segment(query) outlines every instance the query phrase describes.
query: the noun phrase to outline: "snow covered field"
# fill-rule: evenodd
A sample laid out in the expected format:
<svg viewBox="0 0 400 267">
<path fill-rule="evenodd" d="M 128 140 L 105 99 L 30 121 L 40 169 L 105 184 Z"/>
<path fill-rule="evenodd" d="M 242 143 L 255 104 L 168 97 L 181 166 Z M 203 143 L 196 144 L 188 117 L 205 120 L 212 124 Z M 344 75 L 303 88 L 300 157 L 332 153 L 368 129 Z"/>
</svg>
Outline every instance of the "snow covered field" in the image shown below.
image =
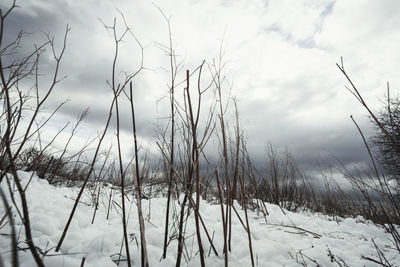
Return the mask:
<svg viewBox="0 0 400 267">
<path fill-rule="evenodd" d="M 256 266 L 370 266 L 378 266 L 362 257 L 378 258 L 372 239 L 379 246 L 394 266 L 400 266 L 400 255 L 392 248 L 391 237 L 381 228 L 361 218 L 334 220 L 326 215 L 306 213 L 294 213 L 282 210 L 276 205 L 266 204 L 269 214 L 265 217 L 250 210 L 249 216 L 254 256 Z M 120 254 L 125 255 L 125 249 L 121 250 L 122 234 L 120 204 L 120 192 L 113 190 L 113 200 L 108 220 L 106 219 L 110 192 L 110 187 L 103 186 L 98 209 L 93 226 L 91 223 L 94 210 L 92 203 L 93 198 L 88 188 L 76 213 L 61 249 L 61 253 L 55 253 L 54 249 L 60 237 L 79 189 L 50 186 L 46 181 L 33 176 L 26 193 L 28 201 L 35 245 L 45 253 L 44 262 L 47 266 L 59 267 L 80 266 L 83 257 L 86 257 L 85 266 L 115 266 Z M 153 198 L 142 202 L 145 217 L 147 245 L 150 266 L 175 266 L 177 247 L 176 238 L 170 242 L 166 260 L 161 260 L 163 245 L 166 198 Z M 200 211 L 208 230 L 213 236 L 214 244 L 219 254 L 219 258 L 214 254 L 204 233 L 202 237 L 206 255 L 206 266 L 224 266 L 223 247 L 223 235 L 220 211 L 220 206 L 202 201 Z M 232 219 L 232 250 L 229 254 L 229 266 L 251 266 L 247 235 L 237 216 L 233 212 Z M 131 258 L 134 266 L 140 266 L 140 236 L 136 205 L 132 196 L 128 196 L 129 200 L 127 207 L 129 211 L 128 232 L 130 239 Z M 182 266 L 200 266 L 195 231 L 194 217 L 192 213 L 186 224 L 186 238 Z M 10 251 L 10 226 L 4 222 L 0 229 L 0 253 L 4 266 L 11 266 Z M 36 266 L 28 249 L 19 251 L 20 266 Z M 20 249 L 26 248 L 24 230 L 17 216 L 15 217 Z M 19 172 L 22 182 L 25 186 L 32 175 L 29 173 Z M 4 204 L 0 204 L 0 219 L 5 213 Z M 240 216 L 244 221 L 244 211 L 236 204 Z M 4 192 L 9 192 L 5 182 L 0 185 Z M 122 255 L 119 266 L 127 266 Z M 175 226 L 171 225 L 170 235 L 175 235 Z M 172 216 L 176 216 L 176 211 L 179 207 L 177 201 Z M 16 215 L 14 208 L 12 213 Z"/>
</svg>

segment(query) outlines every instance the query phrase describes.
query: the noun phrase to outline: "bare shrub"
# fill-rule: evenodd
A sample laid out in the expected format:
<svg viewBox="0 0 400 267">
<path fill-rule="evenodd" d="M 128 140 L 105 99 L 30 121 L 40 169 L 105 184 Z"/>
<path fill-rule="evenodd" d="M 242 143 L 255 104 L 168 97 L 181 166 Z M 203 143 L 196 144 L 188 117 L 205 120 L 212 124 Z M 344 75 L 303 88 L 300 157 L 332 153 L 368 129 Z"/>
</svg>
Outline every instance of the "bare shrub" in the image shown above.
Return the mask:
<svg viewBox="0 0 400 267">
<path fill-rule="evenodd" d="M 370 157 L 371 163 L 371 167 L 365 176 L 357 176 L 350 172 L 344 169 L 344 173 L 346 177 L 352 184 L 355 189 L 362 193 L 367 204 L 368 211 L 375 220 L 374 221 L 381 224 L 392 237 L 394 246 L 400 253 L 400 234 L 397 227 L 400 223 L 400 189 L 398 183 L 393 184 L 389 181 L 388 176 L 378 170 L 377 161 L 384 165 L 389 172 L 391 177 L 396 179 L 400 173 L 398 172 L 400 147 L 398 138 L 399 134 L 397 126 L 397 122 L 398 111 L 397 100 L 390 97 L 389 83 L 387 86 L 387 93 L 386 106 L 383 112 L 378 113 L 371 110 L 358 89 L 351 80 L 344 67 L 343 60 L 337 66 L 349 83 L 351 87 L 346 87 L 348 90 L 365 109 L 370 117 L 378 132 L 372 142 L 379 148 L 379 153 L 377 159 L 373 154 L 370 148 L 370 144 L 366 139 L 361 129 L 351 115 L 351 118 L 359 132 Z M 386 259 L 379 248 L 377 246 L 377 251 L 380 259 L 371 261 L 378 263 L 383 266 L 393 266 Z M 375 201 L 374 195 L 378 197 L 378 201 Z"/>
</svg>

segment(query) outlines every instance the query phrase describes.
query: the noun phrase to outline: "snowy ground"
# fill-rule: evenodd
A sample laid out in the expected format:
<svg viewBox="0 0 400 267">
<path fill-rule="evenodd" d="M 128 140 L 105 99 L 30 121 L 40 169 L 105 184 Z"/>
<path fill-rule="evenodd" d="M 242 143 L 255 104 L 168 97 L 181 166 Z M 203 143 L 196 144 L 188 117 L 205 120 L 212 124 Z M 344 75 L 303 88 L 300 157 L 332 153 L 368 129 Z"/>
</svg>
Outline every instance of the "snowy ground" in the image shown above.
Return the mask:
<svg viewBox="0 0 400 267">
<path fill-rule="evenodd" d="M 372 239 L 383 251 L 388 259 L 396 266 L 400 266 L 400 256 L 392 247 L 390 237 L 383 229 L 361 219 L 345 219 L 335 220 L 323 215 L 315 214 L 284 212 L 276 205 L 266 204 L 269 214 L 266 218 L 254 212 L 249 212 L 250 225 L 256 266 L 319 266 L 377 266 L 363 257 L 378 258 Z M 46 266 L 80 266 L 82 257 L 86 257 L 85 266 L 115 266 L 121 249 L 122 237 L 120 205 L 120 192 L 114 191 L 112 208 L 106 221 L 108 201 L 110 191 L 109 187 L 103 187 L 98 211 L 93 225 L 91 223 L 94 209 L 91 204 L 92 198 L 88 189 L 79 206 L 63 245 L 61 253 L 55 253 L 54 249 L 59 239 L 68 217 L 78 190 L 78 188 L 52 187 L 44 180 L 33 177 L 26 193 L 28 199 L 34 239 L 35 244 L 47 253 L 44 259 Z M 143 207 L 146 218 L 146 235 L 150 266 L 175 266 L 177 246 L 176 240 L 171 241 L 166 259 L 161 261 L 166 203 L 166 198 L 154 198 L 150 200 L 143 200 Z M 214 243 L 220 256 L 215 256 L 204 234 L 202 238 L 207 257 L 206 266 L 224 266 L 223 241 L 220 206 L 202 201 L 200 212 L 210 233 L 214 235 Z M 229 266 L 251 266 L 247 235 L 237 216 L 232 214 L 232 250 L 229 254 Z M 131 256 L 134 266 L 140 266 L 139 229 L 135 202 L 128 202 L 127 206 L 130 212 L 128 228 Z M 182 266 L 200 266 L 198 254 L 194 220 L 192 215 L 186 225 L 186 247 L 182 261 Z M 11 266 L 10 252 L 9 224 L 0 228 L 0 255 L 5 266 Z M 29 250 L 19 250 L 20 266 L 35 266 Z M 27 247 L 24 241 L 24 230 L 16 216 L 16 228 L 19 234 L 19 248 Z M 22 181 L 25 185 L 31 177 L 29 173 L 19 172 Z M 5 214 L 3 204 L 0 204 L 0 219 Z M 237 210 L 244 221 L 244 212 L 237 204 Z M 4 181 L 1 185 L 4 192 L 9 192 Z M 175 212 L 171 215 L 175 216 L 179 205 L 175 203 Z M 126 261 L 121 261 L 120 266 L 127 266 Z M 174 235 L 174 225 L 169 232 Z M 122 256 L 126 253 L 122 248 Z"/>
</svg>

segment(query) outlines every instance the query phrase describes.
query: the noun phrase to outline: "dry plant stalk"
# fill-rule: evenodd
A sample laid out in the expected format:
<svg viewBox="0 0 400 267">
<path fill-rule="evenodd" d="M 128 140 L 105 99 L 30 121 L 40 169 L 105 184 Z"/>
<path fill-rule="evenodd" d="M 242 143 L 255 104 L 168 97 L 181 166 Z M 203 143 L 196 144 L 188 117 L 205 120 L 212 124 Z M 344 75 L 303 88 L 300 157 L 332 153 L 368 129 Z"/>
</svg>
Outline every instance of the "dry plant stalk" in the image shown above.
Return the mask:
<svg viewBox="0 0 400 267">
<path fill-rule="evenodd" d="M 237 105 L 237 101 L 234 99 L 236 125 L 235 126 L 236 144 L 235 149 L 236 147 L 236 166 L 237 170 L 235 172 L 238 178 L 234 178 L 239 180 L 240 187 L 242 195 L 243 207 L 245 214 L 246 227 L 244 226 L 248 236 L 249 248 L 250 255 L 252 267 L 256 266 L 255 265 L 253 253 L 251 234 L 250 226 L 248 216 L 247 207 L 248 203 L 248 199 L 245 192 L 244 173 L 245 173 L 244 168 L 245 168 L 244 164 L 245 154 L 245 143 L 240 133 L 239 114 Z M 241 168 L 243 168 L 240 175 L 238 170 L 239 160 L 239 154 L 241 144 L 242 146 L 242 164 Z M 236 187 L 236 184 L 237 181 L 234 182 L 234 187 Z M 237 212 L 236 211 L 237 216 L 241 220 Z M 235 194 L 236 189 L 232 192 Z"/>
<path fill-rule="evenodd" d="M 135 163 L 136 169 L 132 164 L 132 171 L 133 175 L 136 194 L 139 222 L 140 226 L 141 242 L 141 267 L 147 267 L 149 266 L 147 253 L 147 249 L 145 235 L 145 227 L 142 210 L 141 197 L 140 177 L 139 173 L 138 152 L 137 142 L 136 129 L 135 115 L 134 108 L 132 88 L 132 82 L 130 82 L 130 100 L 132 120 L 133 132 L 134 141 L 135 157 Z"/>
<path fill-rule="evenodd" d="M 224 214 L 224 201 L 222 184 L 221 183 L 218 172 L 219 171 L 215 170 L 215 174 L 217 182 L 218 190 L 218 194 L 220 202 L 221 214 L 223 228 L 224 242 L 223 252 L 224 254 L 224 259 L 225 267 L 228 267 L 228 262 L 227 235 L 227 229 L 226 218 Z"/>
<path fill-rule="evenodd" d="M 195 121 L 193 114 L 192 106 L 189 88 L 189 70 L 187 70 L 186 73 L 187 84 L 186 85 L 186 93 L 188 104 L 190 117 L 189 118 L 191 126 L 192 140 L 192 155 L 191 159 L 192 163 L 190 166 L 189 172 L 192 173 L 194 168 L 194 172 L 196 181 L 196 203 L 195 216 L 196 232 L 199 250 L 201 266 L 203 267 L 205 266 L 204 255 L 204 251 L 201 239 L 201 236 L 199 222 L 200 195 L 200 185 L 199 162 L 199 151 L 197 141 L 197 124 L 198 120 Z M 192 176 L 191 174 L 188 175 Z M 199 114 L 196 115 L 199 116 Z"/>
<path fill-rule="evenodd" d="M 118 97 L 118 93 L 117 89 L 113 88 L 112 87 L 114 94 L 115 99 L 115 103 L 117 130 L 116 134 L 118 149 L 118 156 L 119 166 L 121 181 L 121 193 L 122 215 L 122 225 L 125 245 L 128 267 L 132 266 L 131 265 L 129 246 L 128 236 L 126 226 L 127 222 L 125 204 L 125 174 L 122 161 L 121 147 L 120 140 L 120 117 L 119 112 Z M 115 28 L 115 23 L 114 26 Z"/>
<path fill-rule="evenodd" d="M 9 205 L 5 195 L 2 189 L 0 187 L 0 196 L 2 200 L 3 204 L 5 208 L 5 214 L 3 219 L 5 219 L 5 217 L 8 217 L 10 228 L 11 226 L 11 238 L 12 258 L 12 266 L 14 267 L 18 267 L 19 265 L 18 254 L 17 237 L 13 218 L 12 209 Z M 1 222 L 3 220 L 0 220 L 0 229 L 2 225 Z M 0 257 L 0 265 L 2 264 L 1 259 Z"/>
<path fill-rule="evenodd" d="M 175 53 L 173 48 L 172 35 L 171 29 L 170 20 L 159 7 L 157 7 L 160 12 L 166 21 L 168 26 L 169 46 L 167 47 L 160 45 L 160 47 L 168 53 L 169 58 L 170 62 L 171 80 L 171 84 L 169 90 L 169 95 L 171 114 L 171 127 L 169 149 L 169 156 L 170 158 L 169 163 L 168 186 L 167 199 L 167 203 L 165 221 L 165 227 L 163 249 L 163 253 L 162 258 L 165 259 L 166 258 L 168 243 L 169 222 L 170 212 L 170 206 L 172 191 L 172 185 L 174 181 L 174 166 L 175 162 L 174 158 L 175 152 L 175 104 L 175 84 L 176 76 L 178 72 L 178 66 L 177 66 Z"/>
<path fill-rule="evenodd" d="M 228 147 L 227 140 L 226 125 L 224 117 L 226 111 L 226 107 L 223 106 L 222 99 L 222 88 L 224 80 L 222 76 L 222 72 L 225 65 L 222 62 L 222 48 L 223 42 L 221 45 L 219 57 L 218 64 L 214 61 L 213 68 L 214 66 L 214 78 L 213 80 L 217 93 L 219 105 L 219 113 L 218 115 L 220 124 L 220 128 L 222 136 L 221 138 L 222 148 L 222 154 L 224 162 L 225 177 L 226 203 L 226 208 L 225 212 L 227 237 L 228 246 L 228 250 L 231 251 L 231 219 L 232 207 L 232 195 L 231 175 L 229 171 L 229 164 Z"/>
<path fill-rule="evenodd" d="M 374 178 L 370 177 L 371 185 L 361 179 L 358 179 L 344 167 L 345 177 L 350 181 L 354 188 L 362 193 L 369 206 L 369 212 L 372 213 L 375 219 L 379 218 L 380 222 L 387 232 L 392 235 L 393 241 L 397 251 L 400 251 L 400 235 L 398 229 L 394 225 L 399 223 L 400 219 L 400 211 L 398 197 L 394 195 L 385 175 L 379 173 L 372 153 L 362 131 L 351 115 L 352 120 L 361 136 L 370 158 L 374 169 L 372 170 Z M 351 86 L 351 88 L 345 87 L 368 112 L 374 123 L 381 132 L 385 139 L 387 139 L 390 147 L 396 151 L 396 153 L 400 153 L 400 146 L 394 130 L 394 126 L 393 115 L 391 107 L 391 102 L 389 84 L 387 84 L 387 109 L 389 120 L 389 125 L 391 129 L 387 130 L 383 124 L 370 108 L 363 98 L 359 91 L 350 78 L 345 70 L 343 62 L 343 58 L 341 58 L 341 64 L 336 64 L 339 69 L 347 79 Z M 379 248 L 374 243 L 380 259 L 376 261 L 370 258 L 365 258 L 373 262 L 378 263 L 383 266 L 391 266 Z M 375 204 L 370 193 L 371 190 L 381 196 L 383 199 L 380 203 Z"/>
</svg>

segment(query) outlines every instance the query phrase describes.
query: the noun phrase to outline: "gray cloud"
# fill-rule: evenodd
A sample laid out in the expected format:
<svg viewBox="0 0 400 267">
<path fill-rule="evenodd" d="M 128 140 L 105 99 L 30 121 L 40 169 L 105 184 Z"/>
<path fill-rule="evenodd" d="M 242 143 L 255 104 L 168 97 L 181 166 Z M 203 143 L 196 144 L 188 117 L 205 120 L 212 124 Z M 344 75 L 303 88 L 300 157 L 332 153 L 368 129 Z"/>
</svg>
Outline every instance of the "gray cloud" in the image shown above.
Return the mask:
<svg viewBox="0 0 400 267">
<path fill-rule="evenodd" d="M 263 162 L 265 149 L 269 141 L 276 146 L 287 146 L 295 152 L 301 165 L 309 171 L 322 162 L 335 165 L 334 155 L 346 164 L 369 161 L 360 139 L 348 116 L 354 113 L 359 119 L 364 130 L 371 131 L 365 112 L 344 88 L 345 81 L 334 65 L 343 56 L 350 72 L 373 108 L 379 107 L 378 97 L 382 95 L 386 78 L 395 85 L 399 83 L 396 73 L 400 61 L 399 42 L 400 16 L 396 11 L 397 1 L 386 0 L 367 5 L 362 1 L 295 1 L 252 1 L 188 1 L 183 4 L 173 0 L 159 2 L 166 14 L 170 14 L 174 41 L 180 59 L 184 60 L 184 67 L 178 76 L 178 81 L 184 80 L 184 68 L 194 69 L 205 58 L 209 64 L 217 53 L 225 30 L 224 47 L 229 69 L 226 73 L 228 80 L 232 80 L 233 92 L 239 99 L 239 107 L 243 128 L 247 131 L 249 149 L 259 163 Z M 111 79 L 111 67 L 113 56 L 113 40 L 97 18 L 111 24 L 113 17 L 119 16 L 113 4 L 122 10 L 130 24 L 145 48 L 144 58 L 145 70 L 133 80 L 139 137 L 151 144 L 154 136 L 154 123 L 166 123 L 161 118 L 168 116 L 168 100 L 157 101 L 166 95 L 169 80 L 168 57 L 154 43 L 168 44 L 168 34 L 165 21 L 150 1 L 137 2 L 127 1 L 59 1 L 20 1 L 20 7 L 9 17 L 5 39 L 10 41 L 20 29 L 35 33 L 28 36 L 22 48 L 22 55 L 33 48 L 33 44 L 44 40 L 44 35 L 40 31 L 51 32 L 57 40 L 56 46 L 59 51 L 66 23 L 71 27 L 66 53 L 61 69 L 61 74 L 70 76 L 58 85 L 47 106 L 49 110 L 67 98 L 71 99 L 60 112 L 63 119 L 73 120 L 82 109 L 90 107 L 86 133 L 90 135 L 100 130 L 104 124 L 113 95 L 106 82 Z M 123 80 L 123 70 L 133 72 L 137 70 L 140 60 L 140 51 L 133 38 L 129 37 L 121 46 L 117 76 Z M 121 108 L 122 128 L 127 135 L 131 132 L 129 105 L 125 102 Z M 42 62 L 42 85 L 47 85 L 52 62 L 50 57 L 44 56 Z M 0 2 L 0 7 L 4 9 L 6 4 Z"/>
</svg>

